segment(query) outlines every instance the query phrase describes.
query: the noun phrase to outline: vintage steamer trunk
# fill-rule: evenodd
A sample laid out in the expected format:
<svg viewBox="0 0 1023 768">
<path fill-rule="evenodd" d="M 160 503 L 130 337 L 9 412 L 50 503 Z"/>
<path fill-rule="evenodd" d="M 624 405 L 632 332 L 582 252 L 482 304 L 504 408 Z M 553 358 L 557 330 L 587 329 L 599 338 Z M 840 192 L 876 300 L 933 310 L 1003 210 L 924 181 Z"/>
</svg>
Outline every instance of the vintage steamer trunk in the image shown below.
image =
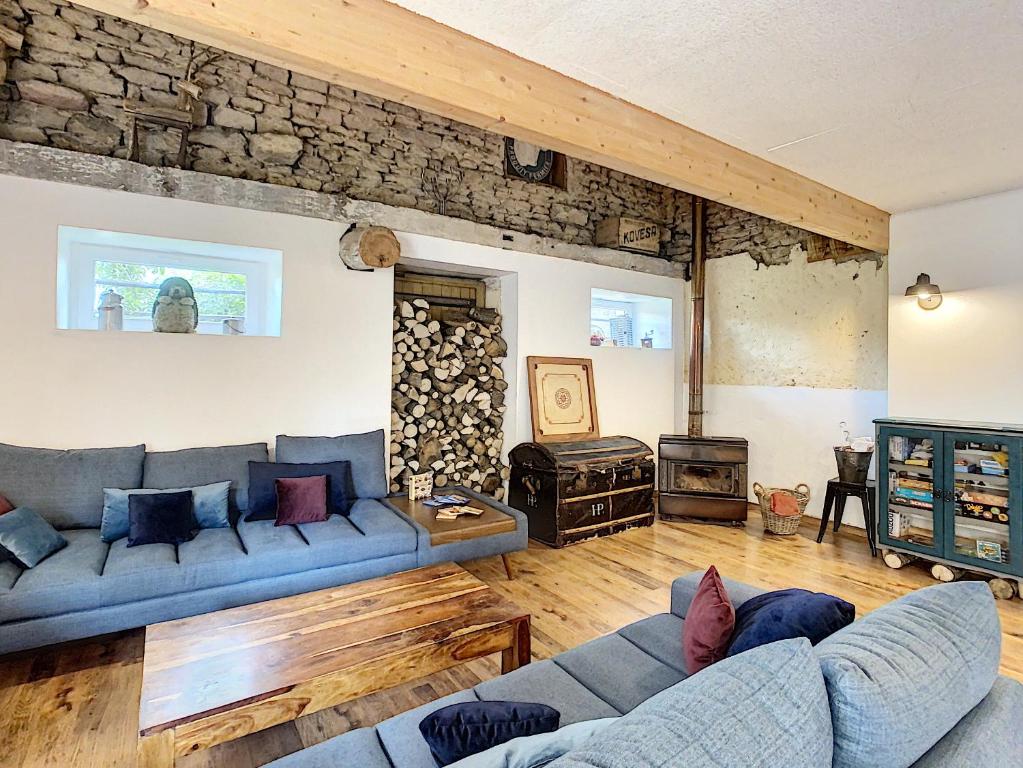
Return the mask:
<svg viewBox="0 0 1023 768">
<path fill-rule="evenodd" d="M 621 436 L 587 440 L 543 444 L 523 442 L 510 452 L 511 470 L 509 504 L 528 515 L 530 537 L 556 547 L 618 532 L 632 527 L 652 524 L 654 517 L 653 494 L 655 468 L 651 449 L 639 440 Z"/>
</svg>

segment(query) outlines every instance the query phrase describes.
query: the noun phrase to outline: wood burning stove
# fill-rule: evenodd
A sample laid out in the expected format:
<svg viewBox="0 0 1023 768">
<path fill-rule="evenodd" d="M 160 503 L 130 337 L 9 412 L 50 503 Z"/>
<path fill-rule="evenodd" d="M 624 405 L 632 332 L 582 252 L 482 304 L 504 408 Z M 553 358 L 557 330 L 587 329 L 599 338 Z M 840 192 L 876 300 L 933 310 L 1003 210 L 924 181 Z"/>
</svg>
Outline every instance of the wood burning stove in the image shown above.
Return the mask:
<svg viewBox="0 0 1023 768">
<path fill-rule="evenodd" d="M 728 437 L 707 437 L 703 435 L 703 387 L 706 236 L 706 208 L 704 199 L 694 196 L 692 204 L 693 238 L 693 256 L 691 264 L 691 283 L 692 305 L 689 380 L 689 402 L 688 435 L 662 435 L 659 442 L 658 486 L 659 490 L 659 516 L 664 519 L 690 518 L 733 522 L 739 524 L 747 519 L 747 487 L 748 441 L 742 438 Z"/>
<path fill-rule="evenodd" d="M 744 438 L 679 435 L 661 435 L 659 442 L 658 486 L 659 490 L 659 516 L 663 519 L 691 518 L 737 522 L 747 520 L 748 442 Z"/>
</svg>

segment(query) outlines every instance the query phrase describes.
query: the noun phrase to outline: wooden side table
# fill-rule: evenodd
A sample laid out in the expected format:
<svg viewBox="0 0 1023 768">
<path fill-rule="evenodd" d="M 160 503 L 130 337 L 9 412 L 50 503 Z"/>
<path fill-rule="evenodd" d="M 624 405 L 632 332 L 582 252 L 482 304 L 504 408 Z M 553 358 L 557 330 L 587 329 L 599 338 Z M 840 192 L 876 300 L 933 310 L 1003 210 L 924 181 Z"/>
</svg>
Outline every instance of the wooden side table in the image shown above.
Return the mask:
<svg viewBox="0 0 1023 768">
<path fill-rule="evenodd" d="M 847 498 L 852 495 L 860 500 L 866 524 L 868 542 L 873 557 L 877 555 L 877 546 L 876 542 L 877 530 L 876 501 L 875 497 L 876 481 L 868 479 L 864 484 L 850 483 L 834 478 L 828 481 L 817 542 L 822 542 L 831 515 L 832 507 L 834 507 L 835 515 L 833 531 L 837 532 L 841 524 Z"/>
<path fill-rule="evenodd" d="M 465 515 L 453 520 L 437 520 L 436 515 L 440 508 L 425 505 L 422 500 L 412 501 L 407 496 L 397 496 L 386 498 L 387 502 L 415 521 L 429 532 L 431 545 L 436 546 L 487 536 L 515 531 L 517 527 L 516 520 L 504 512 L 468 494 L 460 486 L 450 486 L 434 490 L 438 494 L 459 494 L 469 497 L 470 501 L 467 506 L 483 509 L 483 514 L 478 516 Z M 501 555 L 507 578 L 513 581 L 514 573 L 508 553 L 506 553 Z"/>
</svg>

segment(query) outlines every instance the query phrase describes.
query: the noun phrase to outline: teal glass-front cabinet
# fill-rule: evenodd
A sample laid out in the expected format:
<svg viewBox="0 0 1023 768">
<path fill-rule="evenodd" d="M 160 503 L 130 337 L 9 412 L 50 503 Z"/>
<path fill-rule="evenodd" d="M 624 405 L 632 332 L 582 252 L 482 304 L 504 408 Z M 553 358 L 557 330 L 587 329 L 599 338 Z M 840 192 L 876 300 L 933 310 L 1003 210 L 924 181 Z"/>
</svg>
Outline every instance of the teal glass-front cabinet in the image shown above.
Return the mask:
<svg viewBox="0 0 1023 768">
<path fill-rule="evenodd" d="M 877 421 L 878 483 L 878 540 L 885 547 L 996 574 L 1023 575 L 1023 426 L 884 419 Z"/>
</svg>

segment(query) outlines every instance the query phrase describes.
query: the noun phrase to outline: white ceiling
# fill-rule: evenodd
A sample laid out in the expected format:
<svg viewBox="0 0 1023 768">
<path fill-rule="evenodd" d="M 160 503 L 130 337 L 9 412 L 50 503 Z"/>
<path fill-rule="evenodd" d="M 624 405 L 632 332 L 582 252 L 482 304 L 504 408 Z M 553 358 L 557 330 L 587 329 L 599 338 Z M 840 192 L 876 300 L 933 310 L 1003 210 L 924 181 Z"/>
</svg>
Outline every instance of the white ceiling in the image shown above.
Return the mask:
<svg viewBox="0 0 1023 768">
<path fill-rule="evenodd" d="M 396 0 L 401 5 L 652 110 L 892 212 L 1023 186 L 1023 0 L 522 0 Z"/>
</svg>

